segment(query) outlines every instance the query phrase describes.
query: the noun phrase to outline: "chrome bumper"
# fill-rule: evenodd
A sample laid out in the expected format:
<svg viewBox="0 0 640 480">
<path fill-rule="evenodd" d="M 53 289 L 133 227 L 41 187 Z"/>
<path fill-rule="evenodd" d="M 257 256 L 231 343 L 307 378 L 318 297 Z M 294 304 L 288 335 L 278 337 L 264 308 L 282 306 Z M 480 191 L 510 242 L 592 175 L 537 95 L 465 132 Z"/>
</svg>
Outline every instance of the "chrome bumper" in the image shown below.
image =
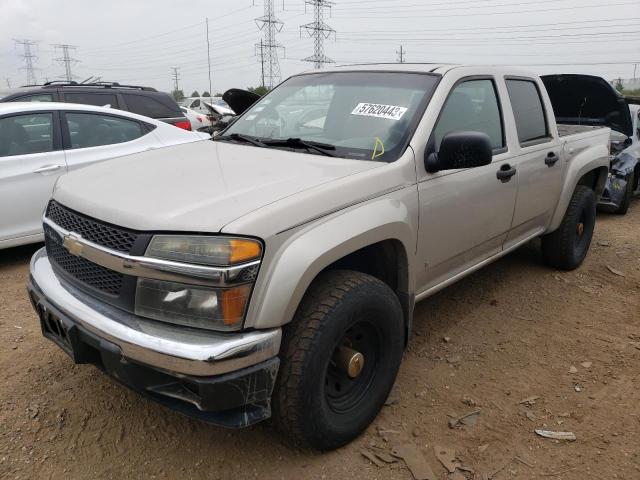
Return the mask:
<svg viewBox="0 0 640 480">
<path fill-rule="evenodd" d="M 124 358 L 132 360 L 173 373 L 198 376 L 211 376 L 231 372 L 254 365 L 274 357 L 278 354 L 281 341 L 281 328 L 241 333 L 226 334 L 181 327 L 146 319 L 123 311 L 100 301 L 57 279 L 44 248 L 36 252 L 32 258 L 30 268 L 32 287 L 36 296 L 40 295 L 54 306 L 90 332 L 118 346 Z"/>
</svg>

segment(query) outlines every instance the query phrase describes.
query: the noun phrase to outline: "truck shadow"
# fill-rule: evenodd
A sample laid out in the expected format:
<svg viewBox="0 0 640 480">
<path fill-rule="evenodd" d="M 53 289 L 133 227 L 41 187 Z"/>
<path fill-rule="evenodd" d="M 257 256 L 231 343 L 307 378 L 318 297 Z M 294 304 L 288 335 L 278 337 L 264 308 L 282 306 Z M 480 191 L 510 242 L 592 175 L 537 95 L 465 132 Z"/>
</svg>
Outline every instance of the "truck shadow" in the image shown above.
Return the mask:
<svg viewBox="0 0 640 480">
<path fill-rule="evenodd" d="M 41 243 L 19 246 L 0 250 L 0 269 L 6 268 L 18 265 L 28 264 L 32 255 L 44 245 Z"/>
</svg>

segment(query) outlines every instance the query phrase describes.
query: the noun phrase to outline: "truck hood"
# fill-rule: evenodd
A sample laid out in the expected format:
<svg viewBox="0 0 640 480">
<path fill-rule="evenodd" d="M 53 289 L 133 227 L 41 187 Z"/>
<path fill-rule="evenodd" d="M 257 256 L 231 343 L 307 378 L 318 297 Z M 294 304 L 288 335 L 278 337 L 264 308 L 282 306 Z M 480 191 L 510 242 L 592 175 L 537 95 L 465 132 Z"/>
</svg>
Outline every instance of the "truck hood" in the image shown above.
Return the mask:
<svg viewBox="0 0 640 480">
<path fill-rule="evenodd" d="M 626 99 L 615 90 L 607 81 L 600 77 L 588 75 L 570 74 L 543 75 L 541 78 L 549 95 L 557 122 L 567 124 L 606 126 L 630 137 L 633 133 L 632 121 Z"/>
<path fill-rule="evenodd" d="M 67 207 L 103 221 L 137 230 L 160 231 L 218 232 L 228 223 L 246 214 L 284 198 L 331 181 L 385 165 L 379 162 L 349 160 L 289 151 L 209 141 L 193 143 L 157 149 L 108 161 L 70 173 L 61 177 L 54 191 L 54 198 Z"/>
</svg>

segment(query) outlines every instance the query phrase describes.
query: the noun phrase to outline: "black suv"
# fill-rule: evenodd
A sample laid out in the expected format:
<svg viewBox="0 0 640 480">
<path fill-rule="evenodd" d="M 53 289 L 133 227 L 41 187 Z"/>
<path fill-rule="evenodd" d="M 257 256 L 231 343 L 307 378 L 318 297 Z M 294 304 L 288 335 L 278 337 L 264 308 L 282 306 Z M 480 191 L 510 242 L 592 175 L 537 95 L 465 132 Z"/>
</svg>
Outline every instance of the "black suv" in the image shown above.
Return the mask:
<svg viewBox="0 0 640 480">
<path fill-rule="evenodd" d="M 61 102 L 85 104 L 97 106 L 109 106 L 116 109 L 132 112 L 165 122 L 187 130 L 191 130 L 190 123 L 171 96 L 150 87 L 135 86 L 104 82 L 90 83 L 65 82 L 55 81 L 39 86 L 22 87 L 4 96 L 0 95 L 0 102 Z"/>
</svg>

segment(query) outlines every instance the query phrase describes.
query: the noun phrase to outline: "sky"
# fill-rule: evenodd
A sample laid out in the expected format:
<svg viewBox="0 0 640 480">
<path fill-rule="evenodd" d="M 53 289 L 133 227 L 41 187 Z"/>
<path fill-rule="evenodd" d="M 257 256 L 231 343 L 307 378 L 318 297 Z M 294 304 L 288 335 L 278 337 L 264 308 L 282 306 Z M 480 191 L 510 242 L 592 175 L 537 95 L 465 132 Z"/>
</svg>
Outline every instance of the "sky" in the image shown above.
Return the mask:
<svg viewBox="0 0 640 480">
<path fill-rule="evenodd" d="M 636 76 L 640 78 L 640 0 L 386 0 L 335 0 L 330 10 L 325 10 L 325 21 L 336 33 L 324 41 L 326 55 L 338 64 L 351 63 L 396 62 L 401 44 L 408 62 L 524 65 L 538 73 L 584 73 L 602 76 L 607 79 L 633 78 L 636 63 Z M 99 75 L 105 81 L 150 86 L 166 91 L 173 90 L 172 67 L 179 67 L 179 87 L 188 95 L 194 90 L 201 93 L 209 88 L 205 18 L 209 18 L 209 33 L 213 92 L 261 85 L 261 67 L 255 48 L 264 34 L 254 20 L 264 14 L 263 0 L 193 0 L 186 2 L 171 0 L 112 0 L 106 1 L 80 0 L 0 0 L 0 87 L 24 85 L 27 79 L 22 57 L 23 49 L 14 40 L 28 39 L 38 43 L 33 49 L 36 80 L 40 81 L 62 79 L 65 67 L 54 59 L 62 55 L 52 44 L 74 44 L 72 71 L 77 80 Z M 312 64 L 301 60 L 313 54 L 314 42 L 300 26 L 313 21 L 313 10 L 302 0 L 274 0 L 275 16 L 284 23 L 275 39 L 284 47 L 278 51 L 282 78 L 313 68 Z"/>
</svg>

